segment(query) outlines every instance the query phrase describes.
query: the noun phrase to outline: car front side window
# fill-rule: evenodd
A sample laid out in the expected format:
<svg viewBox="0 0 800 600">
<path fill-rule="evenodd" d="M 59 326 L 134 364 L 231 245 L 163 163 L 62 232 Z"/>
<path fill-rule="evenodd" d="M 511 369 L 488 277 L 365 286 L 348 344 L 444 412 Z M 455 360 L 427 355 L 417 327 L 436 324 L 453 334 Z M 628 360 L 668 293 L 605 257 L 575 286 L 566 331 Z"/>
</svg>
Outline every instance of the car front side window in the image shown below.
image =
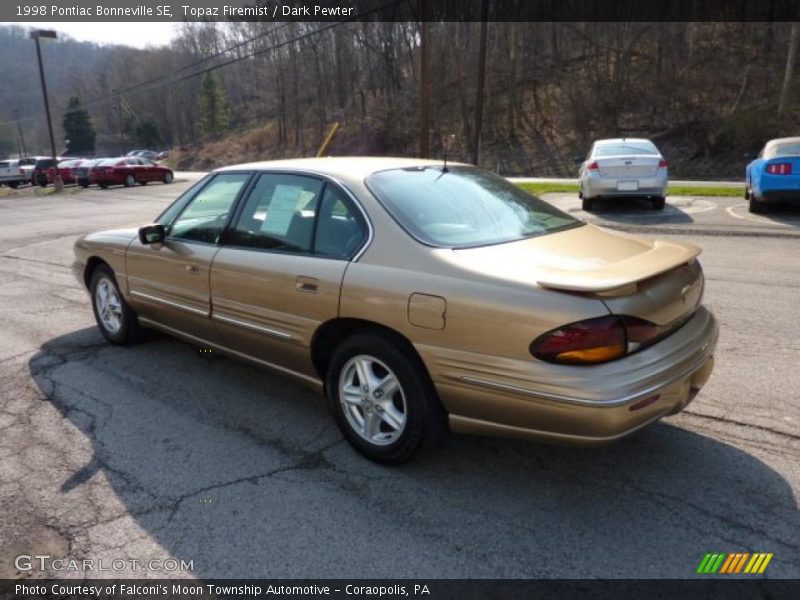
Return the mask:
<svg viewBox="0 0 800 600">
<path fill-rule="evenodd" d="M 216 176 L 195 195 L 171 225 L 168 232 L 168 237 L 182 240 L 195 241 L 216 244 L 219 240 L 236 199 L 250 177 L 249 173 L 223 173 Z"/>
</svg>

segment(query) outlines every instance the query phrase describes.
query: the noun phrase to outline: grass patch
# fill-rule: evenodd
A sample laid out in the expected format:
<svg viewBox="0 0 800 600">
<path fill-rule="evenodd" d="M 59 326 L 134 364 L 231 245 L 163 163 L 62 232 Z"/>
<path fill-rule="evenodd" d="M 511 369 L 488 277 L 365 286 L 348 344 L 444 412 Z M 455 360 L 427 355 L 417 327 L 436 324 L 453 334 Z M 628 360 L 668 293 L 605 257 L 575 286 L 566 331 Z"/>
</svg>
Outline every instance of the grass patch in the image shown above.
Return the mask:
<svg viewBox="0 0 800 600">
<path fill-rule="evenodd" d="M 744 190 L 744 185 L 736 185 L 738 186 L 724 187 L 688 186 L 668 186 L 667 195 L 672 196 L 696 196 L 719 197 L 738 197 L 743 196 Z M 520 183 L 519 186 L 529 192 L 538 196 L 550 193 L 572 193 L 576 194 L 580 191 L 578 184 L 558 183 Z"/>
</svg>

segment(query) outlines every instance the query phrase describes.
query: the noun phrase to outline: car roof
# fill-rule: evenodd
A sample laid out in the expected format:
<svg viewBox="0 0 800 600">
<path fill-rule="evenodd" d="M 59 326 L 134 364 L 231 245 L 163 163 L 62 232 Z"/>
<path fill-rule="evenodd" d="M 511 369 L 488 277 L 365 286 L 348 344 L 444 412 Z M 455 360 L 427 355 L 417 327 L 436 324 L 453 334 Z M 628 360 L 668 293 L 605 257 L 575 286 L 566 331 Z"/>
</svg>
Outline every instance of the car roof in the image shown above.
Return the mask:
<svg viewBox="0 0 800 600">
<path fill-rule="evenodd" d="M 778 138 L 770 140 L 766 143 L 765 148 L 769 147 L 783 143 L 800 143 L 800 137 L 786 137 L 784 138 Z"/>
<path fill-rule="evenodd" d="M 597 145 L 612 144 L 629 143 L 639 143 L 643 142 L 652 144 L 653 142 L 651 140 L 644 138 L 610 138 L 608 139 L 596 140 L 595 143 Z"/>
<path fill-rule="evenodd" d="M 443 166 L 443 160 L 432 160 L 396 157 L 324 157 L 320 158 L 305 158 L 255 162 L 229 166 L 214 170 L 220 172 L 243 170 L 289 170 L 304 171 L 334 177 L 340 177 L 351 178 L 355 177 L 364 178 L 378 171 L 415 167 L 436 166 Z M 449 165 L 467 166 L 460 163 L 448 162 Z"/>
</svg>

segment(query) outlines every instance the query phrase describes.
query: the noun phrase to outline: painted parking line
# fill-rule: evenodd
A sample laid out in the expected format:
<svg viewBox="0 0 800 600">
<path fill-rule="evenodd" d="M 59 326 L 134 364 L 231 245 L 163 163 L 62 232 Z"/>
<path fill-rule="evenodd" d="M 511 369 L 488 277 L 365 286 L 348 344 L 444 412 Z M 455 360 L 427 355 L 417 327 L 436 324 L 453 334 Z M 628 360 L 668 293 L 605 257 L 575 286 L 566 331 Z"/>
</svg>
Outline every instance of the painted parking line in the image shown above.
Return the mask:
<svg viewBox="0 0 800 600">
<path fill-rule="evenodd" d="M 749 212 L 748 204 L 744 203 L 740 203 L 726 208 L 726 212 L 732 217 L 742 220 L 746 220 L 762 224 L 766 224 L 774 226 L 782 226 L 780 225 L 793 226 L 800 225 L 800 216 L 788 216 L 784 214 L 780 214 L 780 222 L 763 215 L 754 214 Z"/>
<path fill-rule="evenodd" d="M 648 208 L 631 207 L 629 209 L 623 205 L 612 205 L 610 200 L 600 206 L 597 211 L 583 211 L 580 199 L 573 195 L 560 196 L 554 193 L 545 198 L 563 210 L 573 214 L 588 215 L 597 218 L 603 218 L 604 212 L 611 213 L 616 217 L 628 218 L 661 219 L 689 214 L 695 214 L 713 211 L 718 207 L 716 202 L 703 198 L 681 197 L 669 197 L 663 211 L 654 211 Z"/>
</svg>

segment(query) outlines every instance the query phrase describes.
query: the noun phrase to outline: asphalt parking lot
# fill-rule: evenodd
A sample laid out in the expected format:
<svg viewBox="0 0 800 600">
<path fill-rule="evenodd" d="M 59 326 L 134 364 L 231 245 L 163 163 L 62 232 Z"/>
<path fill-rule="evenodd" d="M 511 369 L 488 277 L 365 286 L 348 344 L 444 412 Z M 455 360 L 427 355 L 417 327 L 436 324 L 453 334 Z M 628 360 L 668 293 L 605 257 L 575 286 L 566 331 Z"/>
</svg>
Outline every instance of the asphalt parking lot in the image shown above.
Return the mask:
<svg viewBox="0 0 800 600">
<path fill-rule="evenodd" d="M 130 564 L 113 576 L 248 577 L 474 577 L 478 578 L 577 577 L 691 577 L 706 552 L 770 552 L 775 554 L 764 577 L 800 578 L 800 208 L 779 210 L 764 216 L 748 215 L 743 198 L 671 198 L 662 214 L 634 201 L 601 204 L 591 216 L 581 211 L 577 197 L 560 193 L 546 198 L 580 217 L 625 230 L 663 235 L 700 245 L 707 278 L 706 301 L 720 319 L 721 335 L 713 377 L 689 409 L 612 446 L 599 449 L 574 449 L 498 439 L 452 436 L 440 453 L 401 468 L 383 468 L 361 458 L 342 440 L 320 398 L 287 380 L 157 334 L 130 349 L 108 346 L 96 329 L 87 296 L 70 274 L 73 239 L 87 231 L 147 223 L 190 183 L 38 195 L 35 189 L 0 198 L 0 549 L 0 577 L 85 577 L 82 571 L 18 570 L 14 557 L 39 554 L 110 563 L 115 559 L 192 561 L 192 571 L 142 570 Z"/>
</svg>

